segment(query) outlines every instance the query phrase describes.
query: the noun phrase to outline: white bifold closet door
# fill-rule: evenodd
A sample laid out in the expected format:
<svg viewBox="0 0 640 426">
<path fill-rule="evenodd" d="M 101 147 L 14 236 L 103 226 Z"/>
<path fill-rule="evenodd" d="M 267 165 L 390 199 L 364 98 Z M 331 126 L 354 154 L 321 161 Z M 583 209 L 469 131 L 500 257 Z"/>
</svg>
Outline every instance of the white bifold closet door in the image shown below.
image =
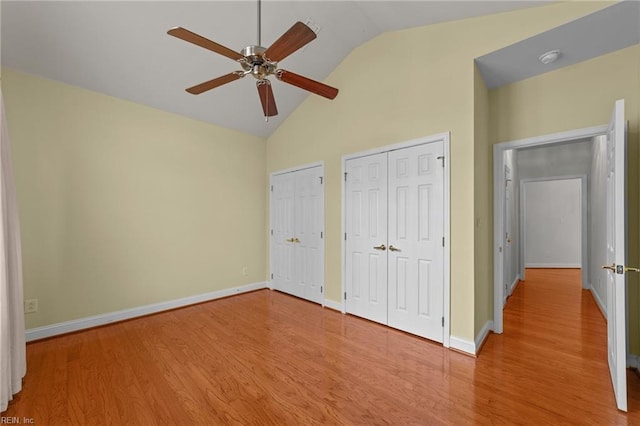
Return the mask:
<svg viewBox="0 0 640 426">
<path fill-rule="evenodd" d="M 272 288 L 302 298 L 322 304 L 323 294 L 324 256 L 323 234 L 324 214 L 323 191 L 323 172 L 320 166 L 274 175 L 271 179 L 271 258 Z"/>
<path fill-rule="evenodd" d="M 444 280 L 444 173 L 440 158 L 443 154 L 443 142 L 436 142 L 348 160 L 347 159 L 346 206 L 346 312 L 440 342 L 443 342 Z"/>
</svg>

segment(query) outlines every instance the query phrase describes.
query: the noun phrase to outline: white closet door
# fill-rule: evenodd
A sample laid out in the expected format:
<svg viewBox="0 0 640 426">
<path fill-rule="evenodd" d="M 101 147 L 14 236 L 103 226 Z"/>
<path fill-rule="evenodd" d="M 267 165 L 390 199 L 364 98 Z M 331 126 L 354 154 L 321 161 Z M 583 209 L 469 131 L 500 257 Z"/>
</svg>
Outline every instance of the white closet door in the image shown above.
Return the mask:
<svg viewBox="0 0 640 426">
<path fill-rule="evenodd" d="M 272 227 L 271 246 L 272 266 L 272 288 L 291 294 L 295 289 L 294 278 L 294 244 L 293 240 L 294 230 L 294 199 L 295 177 L 291 172 L 279 175 L 273 175 L 271 181 L 272 188 L 271 197 L 271 217 Z"/>
<path fill-rule="evenodd" d="M 323 174 L 321 166 L 295 172 L 294 219 L 294 266 L 295 288 L 293 294 L 299 297 L 318 303 L 322 303 L 322 290 L 324 270 L 322 235 L 323 229 L 323 196 L 322 184 Z"/>
<path fill-rule="evenodd" d="M 438 158 L 443 155 L 443 142 L 437 142 L 389 152 L 388 156 L 389 172 L 388 185 L 389 191 L 388 268 L 388 325 L 439 342 L 443 342 L 443 261 L 444 257 L 443 238 L 444 234 L 443 199 L 443 181 L 444 177 L 442 163 Z"/>
<path fill-rule="evenodd" d="M 324 225 L 323 169 L 322 165 L 305 169 L 274 175 L 271 179 L 271 242 L 270 246 L 272 282 L 272 287 L 277 290 L 318 303 L 322 303 L 323 297 L 324 257 L 323 231 Z"/>
<path fill-rule="evenodd" d="M 387 154 L 383 153 L 349 160 L 346 163 L 347 180 L 346 187 L 346 230 L 347 234 L 346 249 L 346 289 L 347 293 L 346 312 L 385 324 L 387 323 L 387 254 L 386 250 L 387 238 Z"/>
</svg>

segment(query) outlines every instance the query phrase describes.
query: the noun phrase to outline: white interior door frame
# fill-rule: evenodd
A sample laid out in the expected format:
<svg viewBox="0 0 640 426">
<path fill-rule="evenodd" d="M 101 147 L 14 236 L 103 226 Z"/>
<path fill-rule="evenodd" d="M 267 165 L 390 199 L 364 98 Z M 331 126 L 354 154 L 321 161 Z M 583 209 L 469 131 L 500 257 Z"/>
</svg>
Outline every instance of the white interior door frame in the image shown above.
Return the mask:
<svg viewBox="0 0 640 426">
<path fill-rule="evenodd" d="M 343 156 L 341 163 L 341 190 L 342 194 L 341 213 L 341 236 L 345 236 L 346 232 L 346 192 L 345 177 L 347 161 L 351 159 L 402 149 L 424 144 L 443 141 L 444 160 L 446 165 L 444 172 L 444 221 L 443 228 L 445 240 L 443 274 L 443 294 L 444 298 L 443 305 L 444 326 L 443 335 L 443 347 L 450 347 L 450 242 L 451 237 L 450 228 L 450 145 L 450 133 L 446 132 L 373 149 Z M 346 314 L 346 306 L 344 296 L 346 289 L 346 249 L 345 238 L 341 237 L 341 292 L 342 297 L 341 306 L 341 312 Z"/>
<path fill-rule="evenodd" d="M 269 209 L 269 246 L 269 266 L 270 270 L 269 274 L 269 288 L 273 291 L 273 279 L 272 274 L 275 269 L 273 250 L 273 244 L 271 232 L 274 228 L 274 221 L 275 217 L 274 212 L 274 204 L 272 200 L 271 192 L 270 188 L 273 188 L 273 181 L 274 177 L 285 174 L 313 168 L 320 167 L 322 172 L 322 176 L 324 177 L 324 161 L 319 161 L 276 171 L 270 173 L 270 178 L 268 191 L 270 204 Z M 324 282 L 325 272 L 325 238 L 322 238 L 319 246 L 322 267 L 320 269 L 321 278 L 323 282 L 323 286 L 326 287 Z M 322 231 L 324 235 L 325 222 L 324 185 L 322 185 L 321 207 L 322 215 Z M 325 306 L 325 296 L 326 291 L 322 291 L 322 306 Z"/>
<path fill-rule="evenodd" d="M 587 218 L 588 202 L 587 175 L 565 175 L 563 176 L 523 179 L 520 182 L 519 225 L 519 232 L 520 274 L 521 280 L 525 280 L 525 261 L 524 257 L 526 237 L 525 225 L 526 215 L 525 203 L 526 201 L 526 184 L 533 182 L 543 182 L 563 180 L 581 180 L 581 186 L 581 263 L 582 289 L 589 289 L 588 270 L 589 272 L 588 239 L 588 223 Z"/>
<path fill-rule="evenodd" d="M 494 311 L 493 332 L 501 334 L 503 329 L 504 288 L 502 284 L 504 271 L 504 256 L 502 244 L 504 233 L 504 204 L 505 200 L 504 181 L 504 155 L 505 151 L 530 147 L 548 145 L 598 136 L 606 134 L 609 125 L 592 127 L 510 141 L 495 144 L 493 148 L 494 206 Z"/>
</svg>

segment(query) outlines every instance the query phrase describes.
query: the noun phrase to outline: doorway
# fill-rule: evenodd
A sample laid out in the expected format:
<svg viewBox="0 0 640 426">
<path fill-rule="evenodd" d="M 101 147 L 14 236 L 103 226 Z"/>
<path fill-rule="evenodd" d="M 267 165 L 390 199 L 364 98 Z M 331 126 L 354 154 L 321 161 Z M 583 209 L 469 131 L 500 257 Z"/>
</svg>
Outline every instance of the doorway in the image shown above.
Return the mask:
<svg viewBox="0 0 640 426">
<path fill-rule="evenodd" d="M 624 118 L 625 104 L 624 100 L 617 100 L 614 106 L 609 125 L 498 144 L 494 146 L 494 201 L 498 207 L 504 202 L 505 196 L 500 184 L 504 178 L 502 172 L 505 156 L 504 149 L 523 149 L 528 147 L 545 145 L 554 146 L 584 138 L 591 138 L 593 142 L 593 159 L 590 173 L 601 177 L 604 171 L 606 183 L 601 179 L 595 184 L 605 183 L 604 198 L 592 205 L 600 208 L 604 205 L 606 209 L 604 222 L 595 224 L 604 229 L 607 256 L 598 259 L 607 271 L 606 302 L 604 313 L 607 320 L 607 344 L 609 369 L 618 408 L 625 412 L 627 408 L 626 369 L 626 345 L 628 330 L 626 323 L 626 271 L 640 271 L 640 269 L 626 267 L 626 240 L 627 236 L 626 219 L 626 127 Z M 494 281 L 495 298 L 494 311 L 494 331 L 500 333 L 503 329 L 502 272 L 501 268 L 504 257 L 501 239 L 503 228 L 500 208 L 495 208 L 494 213 L 495 236 L 494 241 L 496 266 Z"/>
<path fill-rule="evenodd" d="M 581 269 L 582 289 L 588 289 L 590 268 L 588 219 L 587 214 L 589 202 L 587 175 L 575 176 L 570 175 L 520 180 L 520 201 L 519 216 L 521 243 L 519 248 L 521 254 L 519 280 L 526 280 L 526 268 L 564 268 Z M 596 205 L 597 210 L 605 211 L 601 205 Z M 590 145 L 597 142 L 590 140 Z"/>
<path fill-rule="evenodd" d="M 512 288 L 506 288 L 504 284 L 508 279 L 504 276 L 506 259 L 504 254 L 505 224 L 504 216 L 506 195 L 505 184 L 505 165 L 511 158 L 515 157 L 514 152 L 527 153 L 536 148 L 553 147 L 561 147 L 582 141 L 593 141 L 607 132 L 606 125 L 514 141 L 502 143 L 494 145 L 494 304 L 494 333 L 503 333 L 503 308 L 507 297 Z M 511 256 L 518 256 L 519 262 L 518 273 L 514 282 L 525 277 L 522 235 L 522 220 L 521 218 L 517 237 L 518 241 L 517 248 L 518 254 L 512 252 Z M 582 254 L 583 274 L 583 284 L 589 280 L 584 277 L 588 272 L 588 255 L 589 251 L 587 241 L 582 241 Z M 527 170 L 515 171 L 517 181 L 533 179 Z M 586 210 L 583 203 L 583 235 L 586 235 Z M 516 204 L 522 211 L 521 194 L 516 194 Z M 578 178 L 582 179 L 582 174 L 578 175 L 568 173 L 563 177 Z M 585 187 L 587 178 L 582 185 L 584 193 L 588 193 Z"/>
</svg>

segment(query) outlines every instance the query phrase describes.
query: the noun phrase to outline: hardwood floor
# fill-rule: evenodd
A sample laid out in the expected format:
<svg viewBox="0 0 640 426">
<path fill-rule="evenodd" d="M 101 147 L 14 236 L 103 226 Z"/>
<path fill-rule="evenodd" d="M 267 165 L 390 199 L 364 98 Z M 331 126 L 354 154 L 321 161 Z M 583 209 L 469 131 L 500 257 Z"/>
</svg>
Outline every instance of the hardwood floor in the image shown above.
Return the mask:
<svg viewBox="0 0 640 426">
<path fill-rule="evenodd" d="M 453 352 L 431 342 L 351 316 L 346 315 L 273 291 L 263 290 L 27 345 L 28 371 L 23 390 L 2 415 L 33 419 L 37 425 L 93 425 L 336 424 L 537 424 L 640 424 L 640 381 L 634 372 L 629 372 L 629 414 L 617 412 L 606 364 L 606 325 L 589 292 L 580 289 L 578 272 L 569 270 L 529 270 L 526 283 L 520 283 L 505 309 L 505 334 L 490 335 L 478 359 Z"/>
</svg>

